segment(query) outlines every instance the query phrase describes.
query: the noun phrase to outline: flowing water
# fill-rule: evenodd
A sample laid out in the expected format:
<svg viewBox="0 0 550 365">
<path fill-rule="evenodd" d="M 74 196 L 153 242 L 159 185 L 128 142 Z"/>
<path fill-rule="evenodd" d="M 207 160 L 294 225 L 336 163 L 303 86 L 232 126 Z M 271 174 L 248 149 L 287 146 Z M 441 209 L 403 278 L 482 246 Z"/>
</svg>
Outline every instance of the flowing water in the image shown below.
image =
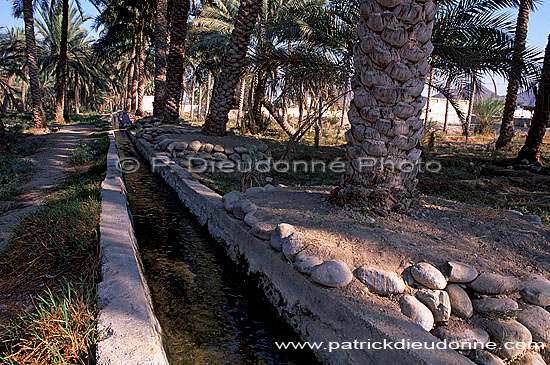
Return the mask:
<svg viewBox="0 0 550 365">
<path fill-rule="evenodd" d="M 152 173 L 125 134 L 117 133 L 116 140 L 121 158 L 137 158 L 142 164 L 136 172 L 124 174 L 130 208 L 133 218 L 136 236 L 147 281 L 150 288 L 156 315 L 163 329 L 165 346 L 171 364 L 313 364 L 317 363 L 311 351 L 301 350 L 279 350 L 274 343 L 278 341 L 300 341 L 297 336 L 278 314 L 258 287 L 258 281 L 246 275 L 246 270 L 229 259 L 222 245 L 215 241 L 180 202 L 177 196 L 161 178 Z"/>
</svg>

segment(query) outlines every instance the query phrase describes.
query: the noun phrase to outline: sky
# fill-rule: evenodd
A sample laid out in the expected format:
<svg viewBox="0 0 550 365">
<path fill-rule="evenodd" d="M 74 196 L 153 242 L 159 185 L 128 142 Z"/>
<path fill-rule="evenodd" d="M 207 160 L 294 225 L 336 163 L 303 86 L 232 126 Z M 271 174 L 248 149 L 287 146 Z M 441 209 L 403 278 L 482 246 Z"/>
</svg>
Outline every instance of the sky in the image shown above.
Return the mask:
<svg viewBox="0 0 550 365">
<path fill-rule="evenodd" d="M 550 32 L 550 0 L 540 0 L 541 4 L 537 5 L 537 11 L 531 12 L 528 35 L 528 44 L 537 47 L 543 52 L 546 46 Z M 12 15 L 12 0 L 0 0 L 0 25 L 8 27 L 15 27 L 13 26 L 23 27 L 23 19 L 14 19 Z M 82 0 L 81 4 L 86 15 L 90 16 L 94 18 L 98 13 L 94 6 L 88 1 Z M 505 95 L 507 83 L 504 79 L 496 76 L 497 89 L 499 95 Z M 484 81 L 485 85 L 491 90 L 493 90 L 492 82 L 488 77 Z M 85 25 L 90 29 L 93 24 L 93 20 L 89 20 Z M 515 19 L 517 16 L 517 11 L 509 11 Z"/>
</svg>

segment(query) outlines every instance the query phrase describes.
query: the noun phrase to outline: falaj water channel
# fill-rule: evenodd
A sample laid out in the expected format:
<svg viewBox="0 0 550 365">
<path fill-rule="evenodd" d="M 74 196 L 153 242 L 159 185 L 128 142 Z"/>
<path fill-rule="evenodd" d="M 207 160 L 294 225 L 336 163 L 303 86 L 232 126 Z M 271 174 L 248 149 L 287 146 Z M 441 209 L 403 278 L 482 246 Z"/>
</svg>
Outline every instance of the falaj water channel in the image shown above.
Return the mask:
<svg viewBox="0 0 550 365">
<path fill-rule="evenodd" d="M 232 262 L 226 255 L 224 247 L 213 239 L 180 202 L 176 194 L 157 176 L 153 174 L 123 131 L 115 135 L 120 158 L 133 158 L 140 162 L 140 166 L 135 172 L 123 174 L 145 275 L 151 292 L 155 313 L 163 329 L 164 345 L 171 364 L 317 364 L 312 352 L 304 350 L 297 351 L 279 350 L 275 342 L 298 341 L 298 337 L 278 314 L 258 287 L 256 278 L 247 276 L 245 268 Z"/>
</svg>

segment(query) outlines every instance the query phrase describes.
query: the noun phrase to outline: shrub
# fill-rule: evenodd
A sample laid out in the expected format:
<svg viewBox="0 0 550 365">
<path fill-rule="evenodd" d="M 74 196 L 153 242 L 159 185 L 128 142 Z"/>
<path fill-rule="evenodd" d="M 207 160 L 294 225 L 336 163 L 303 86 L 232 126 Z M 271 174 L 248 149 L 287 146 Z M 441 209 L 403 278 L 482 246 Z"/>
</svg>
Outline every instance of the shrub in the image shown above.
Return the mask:
<svg viewBox="0 0 550 365">
<path fill-rule="evenodd" d="M 475 132 L 479 134 L 486 135 L 490 134 L 491 130 L 491 125 L 502 118 L 502 114 L 504 109 L 505 101 L 506 100 L 496 99 L 492 97 L 488 97 L 485 101 L 476 101 L 473 106 L 473 112 L 477 117 L 480 123 L 475 127 Z"/>
</svg>

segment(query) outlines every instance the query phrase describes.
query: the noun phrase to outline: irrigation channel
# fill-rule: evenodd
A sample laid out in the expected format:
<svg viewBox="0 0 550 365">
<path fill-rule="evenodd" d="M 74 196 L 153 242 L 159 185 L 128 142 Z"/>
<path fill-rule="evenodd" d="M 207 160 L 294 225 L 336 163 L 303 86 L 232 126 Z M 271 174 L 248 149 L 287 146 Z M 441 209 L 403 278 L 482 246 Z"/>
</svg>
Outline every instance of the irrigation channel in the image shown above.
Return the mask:
<svg viewBox="0 0 550 365">
<path fill-rule="evenodd" d="M 152 172 L 123 130 L 115 135 L 120 158 L 133 158 L 140 162 L 138 171 L 123 174 L 137 241 L 146 278 L 151 292 L 155 314 L 163 328 L 164 344 L 170 364 L 318 364 L 311 350 L 279 350 L 274 343 L 286 341 L 300 341 L 292 329 L 278 314 L 259 288 L 257 279 L 248 276 L 244 267 L 235 263 L 228 258 L 223 245 L 214 240 L 179 200 L 174 191 L 158 176 Z"/>
</svg>

